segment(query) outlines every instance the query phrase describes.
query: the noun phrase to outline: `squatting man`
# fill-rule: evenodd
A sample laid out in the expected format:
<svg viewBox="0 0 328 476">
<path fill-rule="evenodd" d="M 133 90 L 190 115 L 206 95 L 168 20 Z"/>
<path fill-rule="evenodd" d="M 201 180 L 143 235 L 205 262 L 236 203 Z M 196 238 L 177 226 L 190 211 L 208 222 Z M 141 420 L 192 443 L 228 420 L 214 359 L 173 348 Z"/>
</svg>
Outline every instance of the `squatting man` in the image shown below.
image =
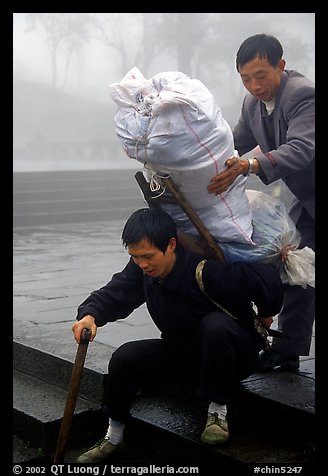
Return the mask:
<svg viewBox="0 0 328 476">
<path fill-rule="evenodd" d="M 161 333 L 160 338 L 145 339 L 127 342 L 114 351 L 109 362 L 103 410 L 109 421 L 106 436 L 77 458 L 78 463 L 98 463 L 123 450 L 123 432 L 129 417 L 131 406 L 138 392 L 155 388 L 157 383 L 174 378 L 181 381 L 187 378 L 194 387 L 195 394 L 202 405 L 208 405 L 208 415 L 200 438 L 203 443 L 214 446 L 225 443 L 229 438 L 227 406 L 240 381 L 249 376 L 257 368 L 260 351 L 265 347 L 265 339 L 254 328 L 254 302 L 263 325 L 269 328 L 273 316 L 279 312 L 282 304 L 282 285 L 278 270 L 267 264 L 241 262 L 223 263 L 214 259 L 203 260 L 202 256 L 185 249 L 178 241 L 176 225 L 171 217 L 162 210 L 143 208 L 134 212 L 123 227 L 122 242 L 131 257 L 123 270 L 113 275 L 108 283 L 92 293 L 78 308 L 76 321 L 72 327 L 75 339 L 79 344 L 83 328 L 91 330 L 90 343 L 96 338 L 97 329 L 110 322 L 125 318 L 145 302 L 150 316 Z"/>
</svg>

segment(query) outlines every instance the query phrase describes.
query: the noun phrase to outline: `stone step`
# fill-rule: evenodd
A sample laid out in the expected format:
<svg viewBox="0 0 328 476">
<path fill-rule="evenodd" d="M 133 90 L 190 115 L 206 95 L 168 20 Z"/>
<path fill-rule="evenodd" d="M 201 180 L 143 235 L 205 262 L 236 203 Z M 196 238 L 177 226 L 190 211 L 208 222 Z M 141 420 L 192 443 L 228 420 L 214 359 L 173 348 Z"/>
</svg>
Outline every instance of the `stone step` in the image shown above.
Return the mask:
<svg viewBox="0 0 328 476">
<path fill-rule="evenodd" d="M 70 382 L 73 366 L 73 362 L 56 356 L 56 355 L 43 351 L 18 342 L 13 341 L 13 368 L 21 372 L 35 377 L 43 381 L 55 385 L 66 391 Z M 79 395 L 92 401 L 101 403 L 103 392 L 103 374 L 90 369 L 85 366 L 81 378 L 79 390 Z"/>
<path fill-rule="evenodd" d="M 241 383 L 242 398 L 238 402 L 239 408 L 246 399 L 246 407 L 253 406 L 255 401 L 258 410 L 263 407 L 265 413 L 268 405 L 277 406 L 280 410 L 285 408 L 294 413 L 298 411 L 307 418 L 315 418 L 315 395 L 314 358 L 301 361 L 301 372 L 293 373 L 277 371 L 259 374 L 253 374 Z M 58 357 L 51 351 L 44 351 L 19 342 L 13 342 L 13 368 L 57 386 L 64 390 L 68 388 L 73 367 L 73 358 Z M 102 401 L 104 382 L 106 375 L 104 371 L 100 371 L 98 367 L 91 368 L 85 363 L 79 389 L 79 396 L 95 402 L 101 405 Z M 171 395 L 189 400 L 195 398 L 185 384 L 170 383 L 169 385 L 165 384 L 161 390 L 166 394 Z M 100 359 L 98 354 L 104 350 L 93 347 L 93 357 Z M 106 360 L 111 356 L 106 354 Z"/>
<path fill-rule="evenodd" d="M 287 443 L 278 434 L 254 432 L 251 427 L 237 428 L 235 422 L 230 425 L 230 441 L 222 447 L 215 449 L 202 445 L 199 441 L 200 432 L 206 415 L 206 409 L 184 404 L 171 397 L 143 397 L 138 398 L 131 411 L 132 418 L 126 426 L 125 437 L 125 452 L 114 459 L 116 465 L 127 465 L 129 461 L 136 465 L 155 464 L 159 466 L 165 465 L 176 466 L 195 466 L 203 468 L 225 464 L 235 464 L 278 463 L 282 464 L 287 462 L 298 466 L 314 462 L 314 455 L 310 448 L 298 444 L 292 440 Z M 104 435 L 104 421 L 100 419 L 96 422 L 94 415 L 90 416 L 87 413 L 82 414 L 83 421 L 76 425 L 79 414 L 75 414 L 73 426 L 83 433 L 83 438 L 70 440 L 64 460 L 65 463 L 74 463 L 78 455 L 84 451 L 99 438 Z M 27 448 L 31 457 L 28 461 L 51 463 L 55 450 L 54 438 L 52 444 L 47 440 L 47 451 L 35 443 L 33 456 L 30 443 Z M 58 434 L 59 420 L 51 427 L 46 429 L 53 434 Z M 16 452 L 16 464 L 22 462 L 22 452 Z M 74 431 L 74 435 L 79 434 Z"/>
<path fill-rule="evenodd" d="M 14 435 L 29 443 L 33 447 L 38 448 L 45 453 L 51 453 L 56 447 L 61 421 L 64 411 L 67 396 L 67 392 L 61 388 L 45 381 L 14 369 L 13 374 L 13 417 Z M 72 441 L 83 441 L 88 435 L 88 429 L 103 421 L 103 416 L 98 404 L 82 397 L 78 396 L 75 409 L 71 432 Z"/>
<path fill-rule="evenodd" d="M 185 461 L 206 464 L 210 461 L 243 463 L 258 462 L 309 462 L 314 456 L 314 413 L 311 406 L 300 408 L 286 405 L 274 399 L 274 392 L 270 395 L 272 399 L 261 396 L 260 388 L 258 394 L 250 391 L 251 383 L 243 384 L 235 400 L 229 407 L 230 441 L 220 449 L 207 448 L 199 442 L 200 432 L 206 420 L 206 409 L 193 400 L 193 395 L 187 387 L 180 384 L 173 384 L 159 390 L 157 395 L 143 395 L 137 399 L 131 410 L 131 420 L 127 425 L 125 435 L 127 451 L 141 455 L 145 460 L 160 464 L 181 464 Z M 49 458 L 54 454 L 66 400 L 68 383 L 73 364 L 35 349 L 20 345 L 16 345 L 14 364 L 20 369 L 14 368 L 14 433 L 16 438 L 28 443 L 28 447 Z M 103 436 L 106 429 L 106 423 L 100 409 L 101 405 L 100 390 L 103 384 L 104 375 L 84 369 L 85 382 L 81 383 L 81 391 L 76 406 L 66 460 L 74 461 L 77 454 Z M 301 375 L 281 373 L 276 386 L 284 385 L 284 388 L 301 386 L 303 381 Z M 262 380 L 258 379 L 257 386 L 264 385 Z M 97 392 L 92 387 L 92 382 L 96 382 Z"/>
</svg>

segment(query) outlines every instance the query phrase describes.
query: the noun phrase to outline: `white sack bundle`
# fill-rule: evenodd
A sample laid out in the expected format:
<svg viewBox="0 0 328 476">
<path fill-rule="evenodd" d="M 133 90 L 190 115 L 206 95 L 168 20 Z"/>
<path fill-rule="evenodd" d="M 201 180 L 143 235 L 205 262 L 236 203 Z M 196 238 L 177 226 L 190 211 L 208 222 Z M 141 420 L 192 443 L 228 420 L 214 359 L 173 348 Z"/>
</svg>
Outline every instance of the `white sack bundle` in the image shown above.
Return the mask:
<svg viewBox="0 0 328 476">
<path fill-rule="evenodd" d="M 192 79 L 180 72 L 166 72 L 158 74 L 147 80 L 137 68 L 133 68 L 121 81 L 110 85 L 111 97 L 119 107 L 115 116 L 116 132 L 128 157 L 145 164 L 145 175 L 153 180 L 155 175 L 169 174 L 185 197 L 215 238 L 220 241 L 247 243 L 252 244 L 251 236 L 253 231 L 251 210 L 245 190 L 245 177 L 239 176 L 226 192 L 219 195 L 209 194 L 207 188 L 211 178 L 225 169 L 225 161 L 235 153 L 232 132 L 227 122 L 223 119 L 221 111 L 213 96 L 201 81 Z M 180 208 L 177 204 L 168 211 L 179 226 Z M 193 228 L 189 221 L 184 231 L 193 233 Z"/>
<path fill-rule="evenodd" d="M 218 243 L 221 247 L 226 259 L 231 262 L 238 261 L 257 261 L 271 264 L 279 269 L 282 281 L 291 285 L 299 285 L 305 288 L 308 286 L 315 287 L 315 251 L 308 247 L 299 249 L 301 238 L 300 234 L 282 202 L 263 192 L 251 190 L 246 190 L 251 207 L 253 218 L 253 233 L 252 238 L 255 244 L 251 245 L 236 243 Z"/>
</svg>

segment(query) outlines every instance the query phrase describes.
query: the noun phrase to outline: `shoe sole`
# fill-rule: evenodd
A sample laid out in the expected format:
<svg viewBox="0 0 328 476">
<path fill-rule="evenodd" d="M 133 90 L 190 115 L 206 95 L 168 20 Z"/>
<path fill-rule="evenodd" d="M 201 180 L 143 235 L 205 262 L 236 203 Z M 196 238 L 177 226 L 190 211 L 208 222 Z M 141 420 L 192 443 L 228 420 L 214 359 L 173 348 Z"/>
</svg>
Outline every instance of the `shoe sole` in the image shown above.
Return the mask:
<svg viewBox="0 0 328 476">
<path fill-rule="evenodd" d="M 258 373 L 266 373 L 279 370 L 289 372 L 298 372 L 300 367 L 299 366 L 281 365 L 277 365 L 277 366 L 265 368 L 259 368 L 255 371 Z"/>
<path fill-rule="evenodd" d="M 268 372 L 274 370 L 281 370 L 295 372 L 293 371 L 298 371 L 300 367 L 300 362 L 298 361 L 294 362 L 291 361 L 280 364 L 276 364 L 268 365 L 270 364 L 265 365 L 265 364 L 261 365 L 261 364 L 257 367 L 256 372 Z"/>
<path fill-rule="evenodd" d="M 299 364 L 294 364 L 296 365 L 290 364 L 283 364 L 279 366 L 278 369 L 291 372 L 296 372 L 298 371 L 300 367 Z"/>
<path fill-rule="evenodd" d="M 212 446 L 216 446 L 221 445 L 227 442 L 229 438 L 230 437 L 226 437 L 222 440 L 221 441 L 208 439 L 205 437 L 201 437 L 200 440 L 202 443 L 207 444 Z"/>
</svg>

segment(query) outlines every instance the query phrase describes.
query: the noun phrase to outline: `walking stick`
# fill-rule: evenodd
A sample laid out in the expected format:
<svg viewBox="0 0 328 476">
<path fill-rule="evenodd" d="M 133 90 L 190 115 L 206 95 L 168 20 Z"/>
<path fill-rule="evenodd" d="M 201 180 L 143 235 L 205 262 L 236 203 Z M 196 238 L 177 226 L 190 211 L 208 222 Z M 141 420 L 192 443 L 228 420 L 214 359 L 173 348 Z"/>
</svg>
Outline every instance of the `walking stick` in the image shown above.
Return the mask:
<svg viewBox="0 0 328 476">
<path fill-rule="evenodd" d="M 88 345 L 90 340 L 91 332 L 89 329 L 82 329 L 81 339 L 77 351 L 69 385 L 65 408 L 61 424 L 54 461 L 55 464 L 63 463 L 66 446 L 69 436 L 76 403 L 79 388 Z"/>
</svg>

